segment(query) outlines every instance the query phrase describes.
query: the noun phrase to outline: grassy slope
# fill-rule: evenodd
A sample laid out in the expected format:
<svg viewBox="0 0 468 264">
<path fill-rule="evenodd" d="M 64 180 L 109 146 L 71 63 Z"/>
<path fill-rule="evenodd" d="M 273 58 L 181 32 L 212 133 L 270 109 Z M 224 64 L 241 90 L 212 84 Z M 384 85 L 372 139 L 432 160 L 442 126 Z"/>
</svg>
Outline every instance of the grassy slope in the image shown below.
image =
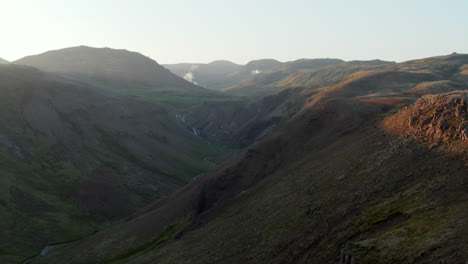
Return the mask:
<svg viewBox="0 0 468 264">
<path fill-rule="evenodd" d="M 71 163 L 58 160 L 56 155 L 52 154 L 52 142 L 38 136 L 21 121 L 21 107 L 24 90 L 20 88 L 2 86 L 2 93 L 0 107 L 0 130 L 4 136 L 11 135 L 9 140 L 15 142 L 27 142 L 27 146 L 20 151 L 28 156 L 27 160 L 21 156 L 14 155 L 5 145 L 0 145 L 0 159 L 2 176 L 1 193 L 2 214 L 1 229 L 2 230 L 0 252 L 9 255 L 30 256 L 36 253 L 46 240 L 53 242 L 64 241 L 75 239 L 83 235 L 92 233 L 98 225 L 89 219 L 80 219 L 78 210 L 62 199 L 61 195 L 71 189 L 71 184 L 79 178 L 83 172 L 79 170 Z M 63 176 L 64 180 L 56 179 Z"/>
<path fill-rule="evenodd" d="M 72 84 L 54 80 L 34 69 L 16 66 L 1 66 L 0 71 L 0 171 L 1 176 L 0 209 L 0 258 L 2 263 L 17 263 L 38 253 L 44 245 L 78 239 L 96 231 L 139 208 L 171 192 L 214 165 L 204 159 L 215 156 L 224 151 L 222 147 L 209 144 L 195 137 L 175 120 L 175 116 L 166 113 L 158 106 L 126 99 L 113 99 L 97 94 L 86 88 L 77 87 Z M 155 156 L 149 159 L 144 155 L 147 150 Z M 164 143 L 164 137 L 169 143 Z"/>
</svg>

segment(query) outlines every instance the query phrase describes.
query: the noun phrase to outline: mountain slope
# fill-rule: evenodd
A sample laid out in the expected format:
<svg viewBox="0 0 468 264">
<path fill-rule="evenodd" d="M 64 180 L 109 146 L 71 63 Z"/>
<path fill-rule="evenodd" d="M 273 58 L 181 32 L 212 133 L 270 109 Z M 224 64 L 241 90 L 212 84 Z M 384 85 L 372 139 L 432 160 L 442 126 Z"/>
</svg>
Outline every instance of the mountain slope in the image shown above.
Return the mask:
<svg viewBox="0 0 468 264">
<path fill-rule="evenodd" d="M 468 89 L 468 83 L 463 82 L 464 68 L 468 59 L 467 55 L 456 55 L 383 66 L 378 68 L 350 73 L 331 85 L 315 89 L 290 91 L 306 98 L 296 102 L 302 108 L 275 130 L 269 133 L 240 155 L 193 182 L 178 192 L 147 207 L 125 222 L 52 252 L 44 258 L 36 259 L 37 263 L 295 263 L 463 263 L 468 259 L 467 220 L 468 216 L 467 175 L 467 144 L 464 123 L 468 113 L 465 91 L 420 98 L 413 106 L 402 107 L 417 100 L 420 95 L 412 90 L 423 83 L 447 80 L 455 82 L 464 89 Z M 278 100 L 278 105 L 283 105 L 286 101 Z M 433 141 L 447 138 L 441 142 Z"/>
<path fill-rule="evenodd" d="M 461 263 L 468 257 L 465 220 L 468 203 L 465 184 L 459 185 L 454 183 L 465 182 L 468 171 L 458 160 L 397 137 L 388 135 L 376 125 L 374 117 L 385 109 L 385 105 L 349 100 L 330 100 L 318 108 L 305 112 L 277 133 L 260 142 L 241 155 L 175 195 L 156 204 L 122 225 L 95 235 L 50 255 L 46 263 L 94 263 L 105 260 L 121 263 L 239 263 L 345 263 L 352 258 L 357 263 L 431 263 L 444 260 L 450 263 Z M 405 254 L 398 253 L 404 247 Z"/>
<path fill-rule="evenodd" d="M 5 64 L 10 63 L 8 61 L 1 58 L 0 59 L 0 64 Z"/>
<path fill-rule="evenodd" d="M 8 263 L 4 258 L 9 255 L 17 261 L 37 254 L 44 245 L 81 238 L 87 235 L 151 202 L 172 192 L 212 166 L 204 160 L 219 152 L 216 146 L 208 144 L 201 138 L 193 134 L 193 130 L 177 119 L 174 113 L 162 106 L 131 99 L 113 98 L 97 92 L 94 88 L 28 67 L 15 65 L 1 65 L 0 71 L 0 170 L 2 175 L 0 197 L 1 216 L 0 257 L 2 263 Z"/>
</svg>

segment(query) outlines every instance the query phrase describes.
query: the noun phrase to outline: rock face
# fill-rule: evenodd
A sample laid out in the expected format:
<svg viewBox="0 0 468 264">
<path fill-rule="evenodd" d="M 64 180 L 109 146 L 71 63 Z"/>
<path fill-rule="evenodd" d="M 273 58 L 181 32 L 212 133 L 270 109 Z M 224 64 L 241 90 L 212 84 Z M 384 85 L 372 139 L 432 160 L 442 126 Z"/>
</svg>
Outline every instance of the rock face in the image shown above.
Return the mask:
<svg viewBox="0 0 468 264">
<path fill-rule="evenodd" d="M 399 134 L 422 141 L 428 142 L 432 147 L 436 147 L 443 143 L 451 149 L 457 149 L 464 151 L 463 146 L 468 145 L 468 91 L 456 91 L 437 95 L 428 95 L 424 96 L 411 106 L 405 108 L 398 113 L 390 117 L 384 122 L 384 126 L 390 130 Z"/>
<path fill-rule="evenodd" d="M 193 122 L 193 126 L 199 129 L 202 135 L 212 140 L 222 142 L 235 148 L 244 148 L 255 142 L 275 129 L 273 128 L 297 112 L 300 108 L 301 96 L 300 94 L 301 88 L 284 91 L 276 95 L 267 96 L 251 103 L 247 104 L 241 101 L 231 101 L 209 102 L 205 103 L 190 115 Z"/>
</svg>

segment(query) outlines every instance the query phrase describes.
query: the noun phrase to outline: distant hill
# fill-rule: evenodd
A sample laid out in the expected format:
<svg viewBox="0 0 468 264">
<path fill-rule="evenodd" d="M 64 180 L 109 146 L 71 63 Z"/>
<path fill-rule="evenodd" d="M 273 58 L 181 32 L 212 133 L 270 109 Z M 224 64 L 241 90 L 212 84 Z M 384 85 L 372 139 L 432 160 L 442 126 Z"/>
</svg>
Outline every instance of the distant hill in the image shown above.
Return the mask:
<svg viewBox="0 0 468 264">
<path fill-rule="evenodd" d="M 141 87 L 152 90 L 176 92 L 188 94 L 199 93 L 208 93 L 210 92 L 191 83 L 177 76 L 166 69 L 153 60 L 139 53 L 125 50 L 120 50 L 108 48 L 95 48 L 84 46 L 80 46 L 50 51 L 37 55 L 26 57 L 13 62 L 14 64 L 27 65 L 46 71 L 61 74 L 73 78 L 89 81 L 96 85 L 114 90 L 137 89 Z"/>
<path fill-rule="evenodd" d="M 343 60 L 337 59 L 301 59 L 295 61 L 287 62 L 282 64 L 278 67 L 271 69 L 259 72 L 255 75 L 230 87 L 223 89 L 226 93 L 245 96 L 254 96 L 274 94 L 291 87 L 310 87 L 310 84 L 305 82 L 310 82 L 310 76 L 299 78 L 295 77 L 295 75 L 309 75 L 312 73 L 320 71 L 323 68 L 331 67 L 345 63 Z"/>
<path fill-rule="evenodd" d="M 344 61 L 340 59 L 335 59 L 326 58 L 322 59 L 301 59 L 285 63 L 283 67 L 276 70 L 280 70 L 292 72 L 302 70 L 312 69 L 317 68 L 344 63 Z"/>
<path fill-rule="evenodd" d="M 261 59 L 259 60 L 254 60 L 247 63 L 244 67 L 245 68 L 255 70 L 255 69 L 262 70 L 269 70 L 273 69 L 282 65 L 283 63 L 274 59 Z"/>
<path fill-rule="evenodd" d="M 0 58 L 0 64 L 6 64 L 10 62 L 4 59 Z"/>
</svg>

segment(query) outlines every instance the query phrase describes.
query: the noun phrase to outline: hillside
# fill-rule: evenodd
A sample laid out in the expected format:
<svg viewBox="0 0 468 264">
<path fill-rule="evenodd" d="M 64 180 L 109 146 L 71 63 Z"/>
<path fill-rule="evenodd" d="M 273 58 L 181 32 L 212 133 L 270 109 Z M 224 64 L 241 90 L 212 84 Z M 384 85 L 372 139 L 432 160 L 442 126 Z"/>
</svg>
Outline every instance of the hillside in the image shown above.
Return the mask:
<svg viewBox="0 0 468 264">
<path fill-rule="evenodd" d="M 457 83 L 452 88 L 468 90 L 464 69 L 468 61 L 468 55 L 451 55 L 395 64 L 377 65 L 373 68 L 343 74 L 339 81 L 319 88 L 289 90 L 280 97 L 270 97 L 268 109 L 284 119 L 257 138 L 257 142 L 236 157 L 224 163 L 172 195 L 141 210 L 127 221 L 51 252 L 46 257 L 36 259 L 35 263 L 337 263 L 464 263 L 468 258 L 467 225 L 468 199 L 467 192 L 468 174 L 465 132 L 466 115 L 466 90 L 443 93 L 448 88 L 444 81 Z M 212 131 L 227 127 L 222 117 L 234 112 L 243 113 L 248 105 L 222 113 L 219 107 L 214 109 Z M 422 96 L 413 89 L 432 82 L 431 89 L 421 89 L 425 92 L 439 94 Z M 251 113 L 236 116 L 236 123 L 251 119 Z M 236 135 L 232 127 L 226 133 Z"/>
<path fill-rule="evenodd" d="M 0 204 L 1 210 L 0 263 L 17 263 L 38 253 L 45 245 L 78 239 L 90 234 L 181 187 L 212 166 L 206 159 L 218 155 L 223 149 L 195 135 L 190 127 L 176 118 L 176 113 L 163 106 L 130 99 L 108 97 L 91 87 L 58 76 L 45 73 L 30 67 L 14 65 L 1 65 L 0 70 L 0 163 L 1 179 Z"/>
<path fill-rule="evenodd" d="M 224 90 L 227 94 L 258 96 L 268 94 L 274 94 L 291 87 L 316 88 L 326 86 L 340 81 L 345 77 L 352 73 L 374 68 L 389 63 L 377 60 L 373 61 L 356 61 L 344 62 L 340 60 L 332 59 L 326 59 L 304 60 L 304 59 L 284 64 L 286 65 L 277 69 L 259 74 L 255 77 L 228 88 Z"/>
<path fill-rule="evenodd" d="M 0 64 L 5 64 L 9 63 L 7 60 L 0 58 Z"/>
<path fill-rule="evenodd" d="M 292 116 L 300 110 L 302 104 L 306 99 L 304 95 L 300 93 L 301 89 L 288 89 L 276 95 L 266 96 L 260 99 L 246 102 L 237 100 L 215 102 L 206 102 L 191 112 L 189 116 L 194 126 L 207 138 L 214 142 L 221 142 L 236 149 L 240 148 L 244 148 L 257 141 L 286 122 Z"/>
<path fill-rule="evenodd" d="M 15 64 L 31 66 L 41 70 L 58 74 L 77 81 L 84 82 L 89 85 L 122 95 L 137 97 L 144 100 L 168 102 L 178 104 L 190 103 L 194 98 L 204 98 L 221 97 L 215 93 L 198 86 L 177 76 L 157 63 L 157 62 L 136 52 L 106 48 L 95 48 L 84 46 L 80 46 L 45 52 L 39 55 L 29 56 L 13 62 Z"/>
</svg>

